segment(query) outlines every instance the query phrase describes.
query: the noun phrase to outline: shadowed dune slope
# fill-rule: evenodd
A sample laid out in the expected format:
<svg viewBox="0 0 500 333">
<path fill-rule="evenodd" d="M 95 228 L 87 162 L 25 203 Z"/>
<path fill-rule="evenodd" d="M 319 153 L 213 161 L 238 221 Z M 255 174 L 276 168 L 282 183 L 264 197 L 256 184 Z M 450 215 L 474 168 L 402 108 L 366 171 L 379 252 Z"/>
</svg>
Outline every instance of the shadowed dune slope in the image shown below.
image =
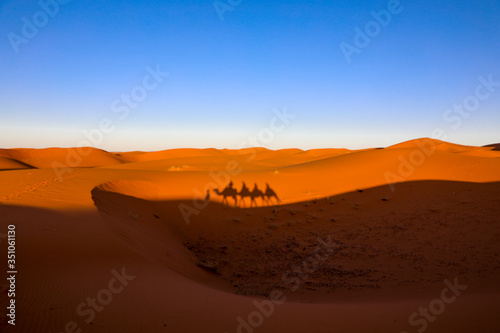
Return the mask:
<svg viewBox="0 0 500 333">
<path fill-rule="evenodd" d="M 193 204 L 189 200 L 147 200 L 115 193 L 120 189 L 129 190 L 137 186 L 146 194 L 155 190 L 146 188 L 145 184 L 124 183 L 99 185 L 92 192 L 93 199 L 103 218 L 117 236 L 138 252 L 198 281 L 203 281 L 212 287 L 247 295 L 266 296 L 276 287 L 286 293 L 288 298 L 300 301 L 333 301 L 349 297 L 364 297 L 401 298 L 412 297 L 442 283 L 443 277 L 459 275 L 463 281 L 482 285 L 481 292 L 500 292 L 494 281 L 500 277 L 498 262 L 491 260 L 500 250 L 497 240 L 500 234 L 500 183 L 479 183 L 432 181 L 419 181 L 400 184 L 396 193 L 391 192 L 387 185 L 304 202 L 297 202 L 285 205 L 249 208 L 229 207 L 212 201 L 198 214 L 192 216 L 187 224 L 181 208 Z M 327 258 L 303 285 L 299 273 L 289 273 L 284 280 L 282 274 L 306 258 L 311 257 L 323 242 L 339 244 L 332 253 L 320 252 Z M 301 287 L 295 292 L 289 292 L 294 286 Z M 215 279 L 205 276 L 208 271 Z"/>
<path fill-rule="evenodd" d="M 0 157 L 0 171 L 3 170 L 11 170 L 26 169 L 30 169 L 35 168 L 32 166 L 17 160 L 6 157 Z"/>
<path fill-rule="evenodd" d="M 498 144 L 492 144 L 484 146 L 485 147 L 491 147 L 489 148 L 493 147 L 493 149 L 491 150 L 498 151 L 500 150 L 500 143 L 496 143 Z"/>
</svg>

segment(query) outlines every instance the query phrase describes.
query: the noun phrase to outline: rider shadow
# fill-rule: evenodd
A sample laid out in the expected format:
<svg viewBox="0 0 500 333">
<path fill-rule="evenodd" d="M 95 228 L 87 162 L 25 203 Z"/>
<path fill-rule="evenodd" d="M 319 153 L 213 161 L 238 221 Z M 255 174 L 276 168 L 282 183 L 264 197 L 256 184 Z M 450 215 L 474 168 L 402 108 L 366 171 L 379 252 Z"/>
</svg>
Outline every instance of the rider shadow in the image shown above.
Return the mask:
<svg viewBox="0 0 500 333">
<path fill-rule="evenodd" d="M 233 186 L 233 182 L 232 181 L 221 191 L 218 190 L 220 189 L 213 189 L 214 193 L 218 195 L 223 197 L 222 203 L 225 204 L 229 205 L 228 198 L 228 197 L 232 197 L 235 203 L 235 206 L 238 206 L 238 202 L 237 198 L 238 192 Z M 207 197 L 209 197 L 208 192 L 207 193 Z"/>
</svg>

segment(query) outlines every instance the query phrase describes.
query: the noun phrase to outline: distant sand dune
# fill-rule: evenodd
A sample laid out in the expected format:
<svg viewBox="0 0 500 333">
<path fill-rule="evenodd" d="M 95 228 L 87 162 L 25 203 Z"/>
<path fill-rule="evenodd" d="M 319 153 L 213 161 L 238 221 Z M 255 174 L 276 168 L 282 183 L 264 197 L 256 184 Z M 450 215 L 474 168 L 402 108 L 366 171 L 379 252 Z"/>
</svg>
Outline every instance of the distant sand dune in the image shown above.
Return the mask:
<svg viewBox="0 0 500 333">
<path fill-rule="evenodd" d="M 0 170 L 12 170 L 25 169 L 29 169 L 34 168 L 34 167 L 26 163 L 24 163 L 20 161 L 6 157 L 0 157 Z"/>
<path fill-rule="evenodd" d="M 85 167 L 95 167 L 122 163 L 119 157 L 112 153 L 109 153 L 103 150 L 86 147 L 81 149 L 71 148 L 58 148 L 36 149 L 0 149 L 0 157 L 5 157 L 25 163 L 37 168 L 52 168 L 55 162 L 59 167 L 64 166 Z"/>
</svg>

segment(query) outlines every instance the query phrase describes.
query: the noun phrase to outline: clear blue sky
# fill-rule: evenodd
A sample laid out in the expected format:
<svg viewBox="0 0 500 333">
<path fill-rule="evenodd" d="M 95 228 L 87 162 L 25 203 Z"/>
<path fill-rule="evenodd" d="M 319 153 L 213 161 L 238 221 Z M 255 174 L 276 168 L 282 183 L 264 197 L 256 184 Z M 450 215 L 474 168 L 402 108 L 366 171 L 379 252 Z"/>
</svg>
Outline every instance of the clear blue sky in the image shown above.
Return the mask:
<svg viewBox="0 0 500 333">
<path fill-rule="evenodd" d="M 85 140 L 85 131 L 94 133 L 95 146 L 109 150 L 153 150 L 180 147 L 200 147 L 235 148 L 246 143 L 248 136 L 257 136 L 257 145 L 273 149 L 291 147 L 305 148 L 336 147 L 355 148 L 385 146 L 414 138 L 431 136 L 434 129 L 441 128 L 450 142 L 479 145 L 500 142 L 500 84 L 486 87 L 478 77 L 500 83 L 500 1 L 417 1 L 401 0 L 399 7 L 394 1 L 318 1 L 221 0 L 214 6 L 213 0 L 155 1 L 70 1 L 55 8 L 54 1 L 0 1 L 0 148 L 22 147 L 77 146 Z M 269 130 L 275 111 L 285 108 L 296 117 L 270 139 Z M 145 80 L 152 90 L 143 90 L 143 79 L 156 67 L 169 74 L 158 84 L 152 79 Z M 139 101 L 125 115 L 123 97 L 134 90 Z M 371 12 L 379 12 L 393 10 L 389 23 L 387 15 L 380 18 L 382 24 L 376 22 Z M 473 111 L 460 114 L 453 110 L 454 104 L 464 105 Z M 103 119 L 107 119 L 112 129 L 96 134 Z M 369 45 L 357 32 L 368 29 Z M 341 45 L 356 48 L 357 52 L 345 54 Z"/>
</svg>

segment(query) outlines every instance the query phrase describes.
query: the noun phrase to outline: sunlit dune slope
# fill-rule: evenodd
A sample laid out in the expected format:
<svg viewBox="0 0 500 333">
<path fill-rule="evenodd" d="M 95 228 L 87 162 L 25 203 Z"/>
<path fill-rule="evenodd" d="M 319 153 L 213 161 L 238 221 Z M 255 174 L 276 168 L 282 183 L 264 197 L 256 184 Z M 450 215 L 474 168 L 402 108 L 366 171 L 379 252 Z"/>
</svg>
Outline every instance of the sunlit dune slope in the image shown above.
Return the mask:
<svg viewBox="0 0 500 333">
<path fill-rule="evenodd" d="M 275 151 L 262 148 L 246 148 L 248 149 L 234 150 L 224 149 L 220 150 L 212 149 L 177 149 L 158 152 L 144 153 L 138 152 L 118 154 L 126 164 L 109 166 L 109 168 L 120 169 L 151 170 L 176 171 L 195 171 L 206 170 L 210 171 L 214 170 L 227 168 L 228 162 L 237 162 L 238 166 L 246 170 L 253 170 L 265 168 L 292 165 L 349 153 L 352 152 L 346 149 L 316 149 L 305 151 L 298 149 L 284 149 Z"/>
<path fill-rule="evenodd" d="M 389 185 L 393 191 L 397 189 L 397 183 L 419 180 L 442 180 L 476 182 L 490 182 L 500 180 L 500 152 L 484 147 L 463 146 L 425 138 L 406 142 L 383 149 L 369 149 L 354 151 L 342 149 L 321 149 L 305 151 L 292 149 L 274 151 L 262 148 L 254 148 L 238 150 L 194 149 L 179 149 L 157 152 L 110 153 L 92 148 L 90 155 L 81 157 L 81 164 L 63 173 L 58 182 L 50 183 L 56 194 L 71 190 L 71 186 L 81 187 L 82 194 L 77 190 L 73 189 L 79 200 L 93 187 L 109 180 L 129 179 L 149 181 L 157 187 L 159 198 L 178 199 L 202 199 L 209 193 L 213 201 L 222 201 L 222 197 L 215 194 L 214 189 L 222 190 L 231 180 L 236 189 L 241 190 L 244 181 L 251 191 L 255 186 L 264 192 L 267 183 L 284 203 L 307 200 L 382 185 Z M 67 156 L 79 150 L 54 149 L 22 149 L 0 150 L 1 162 L 4 169 L 14 169 L 30 166 L 49 168 L 43 172 L 49 174 L 54 161 L 66 165 Z M 91 169 L 87 167 L 100 167 L 105 169 Z M 135 189 L 140 196 L 141 190 Z M 59 175 L 53 170 L 53 176 Z"/>
<path fill-rule="evenodd" d="M 3 158 L 0 166 L 0 170 L 28 168 L 63 168 L 108 167 L 126 169 L 169 171 L 207 170 L 212 170 L 225 167 L 229 159 L 238 161 L 244 168 L 251 169 L 290 165 L 350 153 L 348 149 L 316 149 L 305 151 L 298 149 L 284 149 L 275 151 L 262 148 L 248 148 L 239 150 L 221 149 L 176 149 L 154 152 L 128 152 L 114 153 L 94 148 L 84 147 L 82 148 L 57 148 L 35 149 L 0 149 L 0 158 Z"/>
<path fill-rule="evenodd" d="M 188 149 L 177 149 L 165 150 L 153 152 L 144 152 L 140 151 L 130 152 L 121 152 L 116 154 L 121 157 L 124 162 L 140 162 L 161 160 L 170 159 L 184 158 L 204 156 L 217 156 L 223 154 L 219 151 L 213 148 L 201 149 L 197 149 L 192 148 Z"/>
<path fill-rule="evenodd" d="M 387 147 L 387 149 L 401 148 L 410 149 L 421 149 L 425 150 L 425 147 L 432 147 L 434 150 L 452 153 L 458 153 L 466 155 L 476 156 L 491 157 L 500 157 L 500 153 L 491 148 L 495 148 L 495 145 L 483 146 L 485 147 L 469 146 L 455 144 L 435 139 L 425 138 L 408 141 Z"/>
<path fill-rule="evenodd" d="M 328 195 L 351 191 L 359 188 L 370 187 L 413 180 L 439 180 L 485 182 L 500 180 L 500 159 L 493 157 L 486 157 L 481 154 L 474 156 L 464 154 L 453 146 L 446 149 L 439 145 L 434 149 L 430 142 L 423 150 L 412 145 L 406 148 L 394 147 L 385 149 L 357 152 L 278 169 L 279 175 L 273 178 L 278 179 L 280 175 L 297 181 L 286 183 L 280 192 L 313 192 L 317 195 Z M 270 181 L 270 177 L 265 177 Z"/>
<path fill-rule="evenodd" d="M 87 147 L 81 148 L 57 148 L 35 149 L 0 149 L 0 157 L 6 157 L 32 166 L 36 168 L 71 167 L 95 167 L 122 163 L 121 159 L 114 154 L 98 149 Z"/>
</svg>

